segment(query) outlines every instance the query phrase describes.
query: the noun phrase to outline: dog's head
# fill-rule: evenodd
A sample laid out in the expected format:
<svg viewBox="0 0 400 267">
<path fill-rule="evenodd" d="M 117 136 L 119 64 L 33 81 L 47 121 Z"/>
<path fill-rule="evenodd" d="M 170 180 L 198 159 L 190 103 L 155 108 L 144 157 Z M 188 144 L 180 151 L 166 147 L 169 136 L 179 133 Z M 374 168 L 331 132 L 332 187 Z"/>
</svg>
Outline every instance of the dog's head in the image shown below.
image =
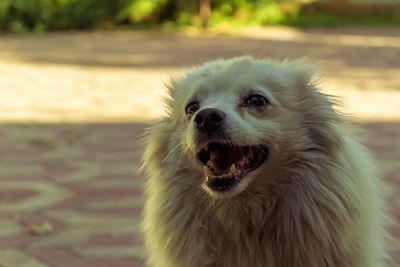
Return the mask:
<svg viewBox="0 0 400 267">
<path fill-rule="evenodd" d="M 255 187 L 258 180 L 272 179 L 290 159 L 295 150 L 318 149 L 318 131 L 314 131 L 310 124 L 322 122 L 332 113 L 324 98 L 309 84 L 310 71 L 297 63 L 279 63 L 268 61 L 258 61 L 248 57 L 242 57 L 229 60 L 221 60 L 205 64 L 179 79 L 174 79 L 170 87 L 171 98 L 168 103 L 169 109 L 170 130 L 167 137 L 169 140 L 168 153 L 176 154 L 176 164 L 189 165 L 192 172 L 200 173 L 202 178 L 202 188 L 216 197 L 228 197 L 233 196 L 247 189 L 250 183 Z"/>
</svg>

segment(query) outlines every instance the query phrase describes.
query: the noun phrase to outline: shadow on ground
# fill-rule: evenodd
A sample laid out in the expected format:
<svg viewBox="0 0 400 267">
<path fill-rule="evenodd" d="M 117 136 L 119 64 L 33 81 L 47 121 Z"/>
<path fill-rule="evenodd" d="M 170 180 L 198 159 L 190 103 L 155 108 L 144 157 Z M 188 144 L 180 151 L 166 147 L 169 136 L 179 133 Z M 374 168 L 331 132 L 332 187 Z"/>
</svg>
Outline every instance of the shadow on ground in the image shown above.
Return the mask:
<svg viewBox="0 0 400 267">
<path fill-rule="evenodd" d="M 21 60 L 41 64 L 45 63 L 102 67 L 150 68 L 179 67 L 195 65 L 211 59 L 231 57 L 250 54 L 257 57 L 279 59 L 304 57 L 305 55 L 317 60 L 341 61 L 343 65 L 352 67 L 375 68 L 400 68 L 400 30 L 393 28 L 361 30 L 363 29 L 350 29 L 332 30 L 309 30 L 305 31 L 297 30 L 261 30 L 252 32 L 244 36 L 191 36 L 157 32 L 75 32 L 59 34 L 55 33 L 43 35 L 31 35 L 16 37 L 7 36 L 0 41 L 1 55 L 4 59 Z M 359 58 L 369 59 L 360 61 Z"/>
<path fill-rule="evenodd" d="M 138 233 L 138 225 L 140 218 L 143 179 L 138 169 L 143 148 L 141 138 L 146 124 L 129 123 L 131 124 L 55 124 L 51 125 L 7 124 L 0 124 L 0 252 L 0 266 L 16 266 L 14 262 L 24 262 L 26 266 L 50 266 L 63 267 L 78 266 L 115 267 L 129 267 L 142 266 L 142 250 Z M 375 155 L 384 174 L 384 179 L 389 181 L 394 192 L 391 202 L 392 211 L 396 219 L 400 221 L 400 164 L 400 122 L 374 122 L 363 125 L 366 130 L 362 139 Z M 44 223 L 51 225 L 47 232 L 32 231 L 32 227 L 39 226 Z M 400 229 L 398 223 L 391 231 L 396 238 L 400 238 Z M 397 263 L 400 263 L 400 250 L 395 253 Z"/>
</svg>

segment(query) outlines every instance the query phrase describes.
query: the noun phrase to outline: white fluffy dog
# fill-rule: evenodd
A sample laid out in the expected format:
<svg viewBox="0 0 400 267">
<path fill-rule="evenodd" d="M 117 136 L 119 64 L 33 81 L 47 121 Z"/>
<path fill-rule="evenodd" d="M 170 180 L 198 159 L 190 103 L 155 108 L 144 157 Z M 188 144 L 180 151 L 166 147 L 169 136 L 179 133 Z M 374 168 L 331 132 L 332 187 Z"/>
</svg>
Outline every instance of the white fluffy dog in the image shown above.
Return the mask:
<svg viewBox="0 0 400 267">
<path fill-rule="evenodd" d="M 362 146 L 349 135 L 344 118 L 334 110 L 332 100 L 316 88 L 311 79 L 311 70 L 300 63 L 291 62 L 281 63 L 257 60 L 247 57 L 210 62 L 171 82 L 167 116 L 153 126 L 149 131 L 144 159 L 144 167 L 147 177 L 143 227 L 149 266 L 162 267 L 378 267 L 385 266 L 384 204 L 380 191 L 381 186 L 372 161 Z"/>
</svg>

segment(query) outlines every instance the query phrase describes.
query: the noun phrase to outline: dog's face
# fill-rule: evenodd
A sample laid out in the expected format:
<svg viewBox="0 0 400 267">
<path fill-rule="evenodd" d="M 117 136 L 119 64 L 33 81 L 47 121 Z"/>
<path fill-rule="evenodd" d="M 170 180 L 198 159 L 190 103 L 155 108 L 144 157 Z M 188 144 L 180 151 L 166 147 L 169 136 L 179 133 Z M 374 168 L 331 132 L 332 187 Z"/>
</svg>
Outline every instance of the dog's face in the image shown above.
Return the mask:
<svg viewBox="0 0 400 267">
<path fill-rule="evenodd" d="M 189 160 L 194 172 L 201 172 L 203 179 L 201 187 L 214 196 L 219 197 L 231 197 L 247 189 L 250 183 L 272 175 L 280 161 L 288 155 L 297 142 L 307 143 L 302 125 L 302 108 L 297 106 L 300 102 L 301 94 L 308 79 L 307 75 L 291 67 L 272 62 L 256 61 L 246 57 L 225 61 L 218 61 L 207 64 L 195 70 L 180 80 L 173 83 L 171 93 L 172 99 L 170 104 L 171 112 L 170 116 L 174 119 L 176 126 L 171 136 L 173 144 L 181 143 L 187 157 L 183 160 Z"/>
<path fill-rule="evenodd" d="M 218 196 L 232 195 L 244 190 L 250 181 L 250 174 L 259 168 L 269 157 L 268 135 L 272 134 L 273 127 L 267 123 L 260 123 L 267 114 L 273 108 L 268 91 L 261 88 L 255 89 L 248 89 L 236 88 L 231 90 L 230 94 L 223 92 L 214 96 L 211 92 L 202 97 L 196 96 L 186 105 L 185 112 L 189 120 L 189 125 L 186 135 L 187 143 L 192 149 L 194 156 L 203 166 L 205 180 L 203 186 L 208 192 Z"/>
</svg>

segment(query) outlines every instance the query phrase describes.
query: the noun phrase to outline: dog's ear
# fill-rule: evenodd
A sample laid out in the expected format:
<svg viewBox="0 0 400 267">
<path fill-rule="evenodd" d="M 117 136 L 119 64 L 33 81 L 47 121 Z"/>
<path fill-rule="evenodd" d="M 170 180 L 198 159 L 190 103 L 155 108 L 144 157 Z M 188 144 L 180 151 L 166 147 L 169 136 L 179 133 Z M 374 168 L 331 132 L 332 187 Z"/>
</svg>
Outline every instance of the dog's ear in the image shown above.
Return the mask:
<svg viewBox="0 0 400 267">
<path fill-rule="evenodd" d="M 307 62 L 307 59 L 297 59 L 299 60 L 289 61 L 283 62 L 284 65 L 290 73 L 290 74 L 292 81 L 292 86 L 299 88 L 302 90 L 307 90 L 311 86 L 318 83 L 319 79 L 313 66 Z"/>
<path fill-rule="evenodd" d="M 307 130 L 310 137 L 316 145 L 327 152 L 332 151 L 336 147 L 341 144 L 340 135 L 338 132 L 338 127 L 345 127 L 345 121 L 343 115 L 337 110 L 337 106 L 341 106 L 341 102 L 336 98 L 329 95 L 320 90 L 320 78 L 315 73 L 315 69 L 305 60 L 297 60 L 285 63 L 287 68 L 291 74 L 293 86 L 296 90 L 296 102 L 299 113 L 302 117 L 302 123 Z"/>
</svg>

